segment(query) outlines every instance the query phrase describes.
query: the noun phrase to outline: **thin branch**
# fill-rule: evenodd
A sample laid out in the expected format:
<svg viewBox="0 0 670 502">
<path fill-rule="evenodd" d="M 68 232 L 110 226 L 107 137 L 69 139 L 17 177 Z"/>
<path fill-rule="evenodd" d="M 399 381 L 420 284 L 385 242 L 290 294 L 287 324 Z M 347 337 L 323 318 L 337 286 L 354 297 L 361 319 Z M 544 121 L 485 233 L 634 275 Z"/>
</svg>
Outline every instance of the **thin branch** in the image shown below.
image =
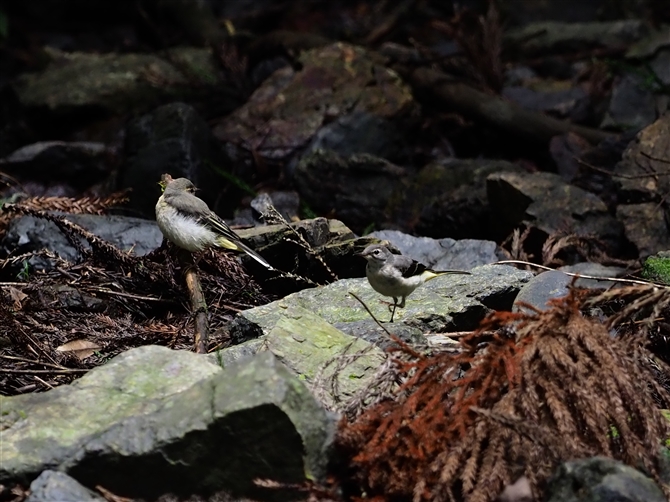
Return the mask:
<svg viewBox="0 0 670 502">
<path fill-rule="evenodd" d="M 493 265 L 510 264 L 517 264 L 529 266 L 549 271 L 558 271 L 572 277 L 602 281 L 618 282 L 642 285 L 651 285 L 659 287 L 666 287 L 665 285 L 641 280 L 629 279 L 610 277 L 600 277 L 577 273 L 566 272 L 549 267 L 533 263 L 520 260 L 504 260 L 493 263 Z"/>
<path fill-rule="evenodd" d="M 40 370 L 30 370 L 8 369 L 0 368 L 0 373 L 19 374 L 65 374 L 82 373 L 86 373 L 90 371 L 90 369 L 64 369 L 60 370 L 56 369 Z"/>
</svg>

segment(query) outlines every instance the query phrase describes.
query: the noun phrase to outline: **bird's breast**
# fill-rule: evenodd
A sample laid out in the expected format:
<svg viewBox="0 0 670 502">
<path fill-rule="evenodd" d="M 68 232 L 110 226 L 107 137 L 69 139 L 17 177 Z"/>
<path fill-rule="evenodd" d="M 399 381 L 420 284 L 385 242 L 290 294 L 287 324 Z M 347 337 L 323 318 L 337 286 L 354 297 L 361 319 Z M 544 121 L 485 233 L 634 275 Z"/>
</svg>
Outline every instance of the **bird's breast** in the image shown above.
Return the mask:
<svg viewBox="0 0 670 502">
<path fill-rule="evenodd" d="M 157 206 L 156 216 L 158 226 L 165 237 L 179 247 L 191 252 L 199 251 L 216 244 L 216 234 L 203 225 L 199 223 L 196 219 L 185 216 L 169 206 L 162 209 Z"/>
</svg>

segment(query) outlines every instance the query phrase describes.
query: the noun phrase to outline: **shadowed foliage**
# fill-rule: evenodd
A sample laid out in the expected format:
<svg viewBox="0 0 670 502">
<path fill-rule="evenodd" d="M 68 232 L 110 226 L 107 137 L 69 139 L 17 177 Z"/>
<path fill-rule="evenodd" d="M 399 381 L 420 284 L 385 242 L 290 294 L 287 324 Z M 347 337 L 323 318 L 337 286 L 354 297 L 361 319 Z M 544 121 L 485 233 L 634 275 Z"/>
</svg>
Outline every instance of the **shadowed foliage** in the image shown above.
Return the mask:
<svg viewBox="0 0 670 502">
<path fill-rule="evenodd" d="M 611 336 L 603 325 L 581 316 L 579 295 L 573 291 L 566 299 L 554 301 L 551 310 L 531 314 L 495 313 L 477 331 L 462 340 L 462 353 L 419 356 L 401 366 L 407 379 L 394 399 L 372 406 L 357 417 L 341 423 L 339 443 L 356 484 L 352 490 L 380 500 L 445 500 L 481 502 L 494 500 L 506 486 L 525 474 L 536 497 L 540 497 L 551 472 L 564 460 L 603 454 L 644 470 L 658 481 L 660 447 L 669 427 L 656 405 L 650 389 L 667 399 L 667 392 L 656 382 L 647 351 L 638 344 Z"/>
</svg>

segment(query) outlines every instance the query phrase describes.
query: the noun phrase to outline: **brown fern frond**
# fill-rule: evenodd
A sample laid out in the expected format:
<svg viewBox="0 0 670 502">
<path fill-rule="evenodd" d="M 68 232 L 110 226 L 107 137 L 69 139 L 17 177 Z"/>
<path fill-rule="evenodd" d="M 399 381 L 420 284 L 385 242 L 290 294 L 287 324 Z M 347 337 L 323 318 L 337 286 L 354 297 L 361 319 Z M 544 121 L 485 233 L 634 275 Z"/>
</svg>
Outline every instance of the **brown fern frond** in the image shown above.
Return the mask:
<svg viewBox="0 0 670 502">
<path fill-rule="evenodd" d="M 110 208 L 124 204 L 128 201 L 128 189 L 105 197 L 84 197 L 80 198 L 58 197 L 32 197 L 16 203 L 18 207 L 40 211 L 59 211 L 72 214 L 102 214 Z"/>
<path fill-rule="evenodd" d="M 657 383 L 645 348 L 624 337 L 612 338 L 604 326 L 581 315 L 584 297 L 574 290 L 567 298 L 553 301 L 549 311 L 522 314 L 496 313 L 483 323 L 479 331 L 461 340 L 462 353 L 419 358 L 403 367 L 412 372 L 394 403 L 390 400 L 370 408 L 353 421 L 343 423 L 341 433 L 348 441 L 340 442 L 363 493 L 387 500 L 411 497 L 416 500 L 450 500 L 488 502 L 494 500 L 507 485 L 525 475 L 536 498 L 540 497 L 550 474 L 563 461 L 588 455 L 608 455 L 635 467 L 641 466 L 658 481 L 660 450 L 670 428 L 655 404 L 652 389 L 668 402 L 670 395 Z"/>
<path fill-rule="evenodd" d="M 594 235 L 581 235 L 562 232 L 557 232 L 549 236 L 542 245 L 542 264 L 551 267 L 557 267 L 573 263 L 577 260 L 593 262 L 608 265 L 628 266 L 632 264 L 631 262 L 614 258 L 609 255 L 606 243 Z"/>
<path fill-rule="evenodd" d="M 73 214 L 103 214 L 110 208 L 124 204 L 128 201 L 128 189 L 105 197 L 84 197 L 80 198 L 60 197 L 30 197 L 13 204 L 16 208 L 37 211 L 58 211 Z M 17 212 L 2 211 L 0 214 L 0 233 L 2 233 Z"/>
</svg>

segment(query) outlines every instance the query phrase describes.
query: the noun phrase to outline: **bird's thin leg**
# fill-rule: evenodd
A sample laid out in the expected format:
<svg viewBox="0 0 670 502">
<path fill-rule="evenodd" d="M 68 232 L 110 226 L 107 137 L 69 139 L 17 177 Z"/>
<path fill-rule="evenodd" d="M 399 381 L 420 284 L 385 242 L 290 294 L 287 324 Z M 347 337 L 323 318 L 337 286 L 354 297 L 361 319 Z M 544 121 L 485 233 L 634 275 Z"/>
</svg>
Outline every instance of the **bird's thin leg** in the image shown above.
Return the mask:
<svg viewBox="0 0 670 502">
<path fill-rule="evenodd" d="M 394 297 L 394 302 L 392 310 L 392 314 L 391 316 L 390 323 L 393 323 L 394 319 L 394 315 L 396 310 L 397 305 L 398 305 L 397 301 L 398 301 L 396 297 Z"/>
<path fill-rule="evenodd" d="M 405 304 L 406 298 L 407 297 L 403 296 L 401 301 L 399 305 L 398 303 L 398 308 L 405 308 Z"/>
</svg>

